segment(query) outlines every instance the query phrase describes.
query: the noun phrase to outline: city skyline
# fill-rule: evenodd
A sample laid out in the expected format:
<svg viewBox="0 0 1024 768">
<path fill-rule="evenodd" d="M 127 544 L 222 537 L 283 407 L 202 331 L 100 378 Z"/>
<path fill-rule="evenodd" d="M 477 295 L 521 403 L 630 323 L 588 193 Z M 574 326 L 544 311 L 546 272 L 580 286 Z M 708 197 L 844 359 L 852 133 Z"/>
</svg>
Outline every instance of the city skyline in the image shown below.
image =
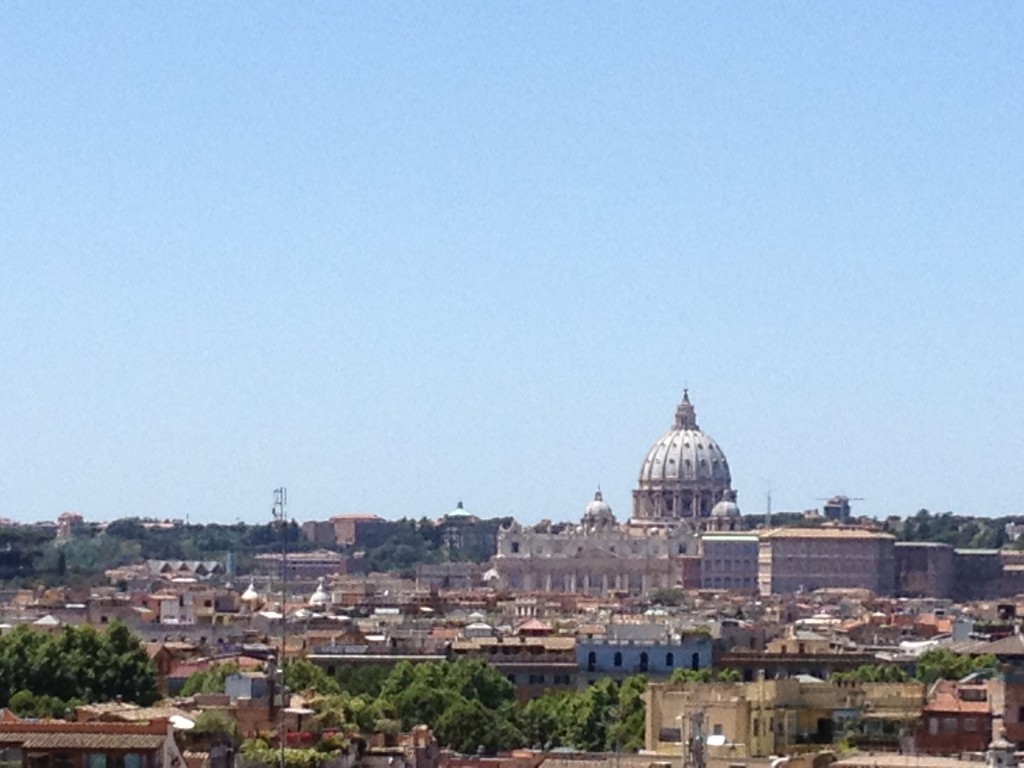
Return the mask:
<svg viewBox="0 0 1024 768">
<path fill-rule="evenodd" d="M 856 497 L 853 514 L 907 516 L 921 508 L 985 516 L 1012 515 L 1023 492 L 1024 408 L 1015 390 L 1024 373 L 1019 302 L 1024 292 L 1024 159 L 1022 102 L 1024 9 L 994 3 L 937 10 L 923 3 L 732 6 L 299 7 L 181 4 L 162 9 L 11 4 L 0 33 L 0 151 L 0 353 L 8 364 L 0 383 L 0 516 L 28 522 L 75 510 L 91 519 L 144 516 L 223 522 L 269 520 L 273 488 L 288 486 L 291 515 L 302 520 L 360 511 L 389 517 L 442 515 L 460 500 L 481 517 L 577 519 L 598 485 L 620 520 L 628 517 L 641 463 L 688 387 L 701 425 L 725 450 L 744 514 L 763 513 L 769 489 L 775 510 L 801 511 L 836 493 Z"/>
</svg>

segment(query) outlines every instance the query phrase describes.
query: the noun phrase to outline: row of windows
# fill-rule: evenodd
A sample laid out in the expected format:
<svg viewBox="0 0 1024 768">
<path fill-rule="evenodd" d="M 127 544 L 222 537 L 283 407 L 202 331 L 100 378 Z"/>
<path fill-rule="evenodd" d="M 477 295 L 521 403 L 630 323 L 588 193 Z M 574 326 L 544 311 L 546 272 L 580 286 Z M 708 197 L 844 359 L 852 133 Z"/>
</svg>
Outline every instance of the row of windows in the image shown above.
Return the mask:
<svg viewBox="0 0 1024 768">
<path fill-rule="evenodd" d="M 703 578 L 703 586 L 706 588 L 720 588 L 738 587 L 742 588 L 747 587 L 753 588 L 755 581 L 753 578 L 731 577 L 727 576 L 725 577 Z"/>
<path fill-rule="evenodd" d="M 650 664 L 650 655 L 645 651 L 639 655 L 639 671 L 644 672 L 648 671 Z M 587 668 L 589 672 L 594 672 L 597 668 L 597 653 L 592 651 L 588 655 Z M 665 655 L 665 667 L 672 668 L 676 665 L 675 653 L 668 651 Z M 622 652 L 615 652 L 613 659 L 613 666 L 620 669 L 623 665 L 623 656 Z M 691 669 L 696 670 L 700 668 L 700 656 L 698 652 L 691 655 Z"/>
<path fill-rule="evenodd" d="M 738 569 L 740 568 L 751 569 L 758 564 L 756 559 L 741 559 L 721 558 L 723 559 L 704 560 L 705 564 L 709 565 L 713 569 L 717 570 L 728 569 Z"/>
<path fill-rule="evenodd" d="M 147 755 L 136 753 L 105 753 L 95 752 L 86 754 L 85 764 L 90 768 L 147 768 L 150 762 Z M 61 766 L 61 756 L 57 756 L 54 760 L 55 765 Z M 72 766 L 72 762 L 68 760 L 65 765 Z"/>
<path fill-rule="evenodd" d="M 637 555 L 642 554 L 652 557 L 658 557 L 671 554 L 671 548 L 667 547 L 664 552 L 660 546 L 649 546 L 646 553 L 641 553 L 641 544 L 633 543 L 630 547 L 630 552 Z M 564 545 L 561 541 L 551 544 L 551 554 L 559 555 L 564 553 Z M 511 554 L 521 554 L 522 550 L 520 542 L 510 542 L 510 550 Z M 547 555 L 546 549 L 543 545 L 533 547 L 532 554 L 537 555 Z M 677 549 L 677 554 L 687 554 L 687 544 L 678 544 Z M 578 545 L 576 554 L 582 554 L 584 548 Z M 616 551 L 615 544 L 608 547 L 612 553 Z"/>
<path fill-rule="evenodd" d="M 557 673 L 551 676 L 551 684 L 556 685 L 571 685 L 571 675 L 564 673 Z M 547 676 L 541 672 L 536 674 L 528 674 L 527 681 L 529 685 L 543 685 L 547 684 Z M 507 679 L 514 684 L 518 681 L 515 674 L 508 674 Z"/>
<path fill-rule="evenodd" d="M 954 734 L 959 732 L 959 726 L 961 722 L 957 717 L 947 717 L 941 718 L 933 716 L 929 718 L 928 729 L 930 735 L 938 735 L 940 732 L 944 734 Z M 962 720 L 962 731 L 966 733 L 976 733 L 979 729 L 979 722 L 977 718 L 971 717 L 967 717 Z"/>
</svg>

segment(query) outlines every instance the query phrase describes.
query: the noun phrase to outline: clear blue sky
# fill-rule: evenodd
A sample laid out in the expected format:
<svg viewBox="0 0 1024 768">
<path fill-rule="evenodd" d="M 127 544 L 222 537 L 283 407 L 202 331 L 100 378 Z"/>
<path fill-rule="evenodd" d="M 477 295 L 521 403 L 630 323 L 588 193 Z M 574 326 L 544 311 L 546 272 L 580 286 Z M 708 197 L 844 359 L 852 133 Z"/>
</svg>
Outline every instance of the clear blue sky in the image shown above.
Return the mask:
<svg viewBox="0 0 1024 768">
<path fill-rule="evenodd" d="M 770 484 L 776 509 L 804 509 L 832 492 L 866 497 L 854 509 L 876 515 L 949 510 L 974 514 L 1018 514 L 1024 493 L 1024 316 L 1024 5 L 1017 3 L 73 3 L 4 3 L 0 32 L 0 515 L 35 521 L 75 509 L 91 520 L 150 514 L 216 521 L 268 520 L 274 487 L 288 485 L 292 515 L 302 520 L 361 510 L 389 516 L 443 514 L 460 498 L 477 514 L 576 519 L 599 482 L 620 518 L 628 516 L 631 490 L 647 447 L 669 426 L 684 386 L 689 386 L 701 424 L 727 451 L 742 509 L 760 513 Z"/>
</svg>

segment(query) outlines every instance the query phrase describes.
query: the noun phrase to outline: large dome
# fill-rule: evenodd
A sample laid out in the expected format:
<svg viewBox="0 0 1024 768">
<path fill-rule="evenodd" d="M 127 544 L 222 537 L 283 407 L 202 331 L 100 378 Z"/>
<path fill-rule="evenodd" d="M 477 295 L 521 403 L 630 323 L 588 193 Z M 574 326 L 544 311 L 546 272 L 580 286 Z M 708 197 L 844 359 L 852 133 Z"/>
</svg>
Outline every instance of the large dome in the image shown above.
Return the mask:
<svg viewBox="0 0 1024 768">
<path fill-rule="evenodd" d="M 641 467 L 637 489 L 634 493 L 634 519 L 640 521 L 653 521 L 708 517 L 713 506 L 731 487 L 731 477 L 727 459 L 715 440 L 700 429 L 696 421 L 695 411 L 686 391 L 684 395 L 677 409 L 674 425 L 651 446 Z"/>
</svg>

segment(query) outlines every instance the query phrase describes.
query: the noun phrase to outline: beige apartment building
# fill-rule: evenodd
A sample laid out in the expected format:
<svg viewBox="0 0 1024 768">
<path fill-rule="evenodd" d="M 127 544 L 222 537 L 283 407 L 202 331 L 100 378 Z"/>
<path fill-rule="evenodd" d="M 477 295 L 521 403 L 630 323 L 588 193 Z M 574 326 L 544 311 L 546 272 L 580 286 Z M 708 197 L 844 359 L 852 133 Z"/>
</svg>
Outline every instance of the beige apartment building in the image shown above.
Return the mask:
<svg viewBox="0 0 1024 768">
<path fill-rule="evenodd" d="M 762 595 L 808 592 L 820 589 L 865 589 L 878 594 L 891 594 L 895 588 L 895 540 L 893 536 L 864 529 L 844 527 L 778 529 L 762 533 L 759 538 L 758 569 L 758 588 Z"/>
<path fill-rule="evenodd" d="M 851 684 L 792 678 L 770 680 L 763 678 L 750 683 L 650 683 L 646 691 L 645 749 L 655 754 L 678 754 L 683 741 L 689 739 L 696 715 L 707 738 L 710 759 L 736 760 L 790 753 L 796 745 L 829 744 L 853 722 L 866 733 L 891 733 L 893 738 L 910 737 L 925 702 L 925 688 L 921 682 Z"/>
</svg>

